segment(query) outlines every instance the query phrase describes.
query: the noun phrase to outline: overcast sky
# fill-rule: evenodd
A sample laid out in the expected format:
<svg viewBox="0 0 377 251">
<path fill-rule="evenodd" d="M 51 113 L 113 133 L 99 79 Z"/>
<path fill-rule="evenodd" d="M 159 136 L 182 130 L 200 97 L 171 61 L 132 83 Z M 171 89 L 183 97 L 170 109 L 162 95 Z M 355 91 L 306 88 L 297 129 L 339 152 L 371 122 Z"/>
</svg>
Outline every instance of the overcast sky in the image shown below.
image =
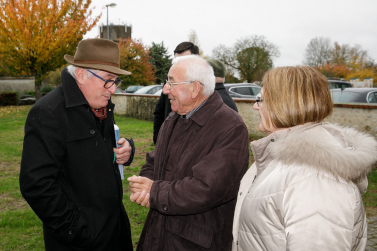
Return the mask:
<svg viewBox="0 0 377 251">
<path fill-rule="evenodd" d="M 111 0 L 107 2 L 103 0 L 93 0 L 92 6 L 97 6 L 93 13 L 98 14 L 102 12 L 102 16 L 98 24 L 106 24 L 106 4 L 114 3 L 118 5 L 114 8 L 108 8 L 109 16 L 109 23 L 118 24 L 126 23 L 132 25 L 132 39 L 142 39 L 143 43 L 150 46 L 152 42 L 159 43 L 163 41 L 171 54 L 180 42 L 187 41 L 190 30 L 195 30 L 199 40 L 199 44 L 205 56 L 211 56 L 213 48 L 220 44 L 231 46 L 239 39 L 251 35 L 265 36 L 268 41 L 278 46 L 281 54 L 279 58 L 274 59 L 274 66 L 281 66 L 302 64 L 304 57 L 305 50 L 310 40 L 316 37 L 329 37 L 333 43 L 356 45 L 360 44 L 364 50 L 368 51 L 372 59 L 377 63 L 377 0 L 238 0 L 193 0 L 189 1 L 179 0 Z M 84 38 L 93 38 L 99 35 L 99 28 L 95 26 Z"/>
</svg>

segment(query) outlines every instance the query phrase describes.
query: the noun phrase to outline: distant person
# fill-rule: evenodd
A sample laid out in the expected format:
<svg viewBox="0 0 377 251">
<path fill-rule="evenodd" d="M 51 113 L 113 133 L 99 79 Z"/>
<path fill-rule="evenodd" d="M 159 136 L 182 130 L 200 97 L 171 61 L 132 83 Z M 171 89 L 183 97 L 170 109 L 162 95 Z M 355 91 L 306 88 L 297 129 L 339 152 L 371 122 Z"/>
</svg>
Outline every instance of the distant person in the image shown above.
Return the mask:
<svg viewBox="0 0 377 251">
<path fill-rule="evenodd" d="M 237 112 L 238 112 L 238 110 L 236 104 L 229 94 L 226 90 L 224 85 L 226 72 L 226 68 L 224 64 L 220 61 L 215 59 L 207 59 L 206 61 L 211 65 L 214 71 L 215 79 L 216 82 L 215 89 L 220 95 L 224 103 L 231 108 Z"/>
<path fill-rule="evenodd" d="M 110 40 L 97 38 L 83 40 L 79 43 L 74 57 L 65 54 L 64 59 L 72 65 L 62 70 L 62 84 L 37 102 L 29 112 L 25 126 L 25 133 L 20 173 L 20 187 L 22 195 L 43 223 L 43 230 L 45 249 L 49 251 L 72 251 L 79 250 L 102 251 L 106 250 L 117 251 L 133 251 L 129 220 L 122 202 L 123 194 L 122 182 L 118 165 L 129 165 L 133 158 L 134 148 L 132 140 L 119 139 L 120 148 L 116 148 L 114 125 L 114 105 L 109 98 L 116 92 L 116 88 L 122 82 L 117 75 L 129 75 L 129 72 L 119 68 L 120 57 L 118 45 Z"/>
<path fill-rule="evenodd" d="M 212 67 L 203 59 L 195 55 L 175 58 L 168 74 L 168 80 L 163 89 L 171 101 L 172 111 L 164 123 L 154 151 L 147 154 L 146 163 L 142 168 L 139 177 L 135 176 L 128 178 L 131 192 L 130 200 L 150 208 L 137 248 L 138 251 L 186 251 L 198 250 L 215 251 L 227 251 L 231 249 L 232 239 L 232 221 L 240 179 L 246 171 L 249 157 L 248 142 L 248 131 L 240 115 L 225 105 L 218 93 L 214 91 L 215 79 Z"/>
<path fill-rule="evenodd" d="M 157 104 L 156 105 L 154 113 L 153 139 L 154 143 L 156 144 L 156 143 L 161 126 L 172 110 L 171 109 L 170 100 L 168 99 L 168 95 L 166 95 L 162 92 Z M 191 42 L 182 42 L 175 48 L 174 53 L 174 58 L 187 55 L 199 55 L 199 48 Z"/>
<path fill-rule="evenodd" d="M 331 124 L 323 121 L 334 110 L 327 79 L 320 72 L 308 66 L 297 66 L 295 67 L 281 67 L 268 71 L 263 78 L 262 83 L 263 87 L 253 107 L 259 114 L 261 119 L 259 129 L 270 134 L 266 137 L 252 142 L 251 147 L 255 161 L 242 179 L 238 194 L 233 226 L 233 250 L 277 251 L 284 250 L 308 250 L 312 251 L 335 250 L 365 250 L 367 239 L 367 229 L 366 216 L 361 195 L 365 193 L 368 185 L 367 175 L 373 165 L 377 160 L 377 142 L 375 138 L 367 134 L 359 132 L 354 129 Z"/>
</svg>

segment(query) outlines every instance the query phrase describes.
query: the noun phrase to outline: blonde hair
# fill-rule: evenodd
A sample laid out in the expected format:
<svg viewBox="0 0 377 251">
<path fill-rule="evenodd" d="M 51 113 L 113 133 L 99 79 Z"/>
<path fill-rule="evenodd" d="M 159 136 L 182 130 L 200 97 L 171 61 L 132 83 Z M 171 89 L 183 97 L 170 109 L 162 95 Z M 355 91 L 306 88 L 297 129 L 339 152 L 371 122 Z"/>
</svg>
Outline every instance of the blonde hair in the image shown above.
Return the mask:
<svg viewBox="0 0 377 251">
<path fill-rule="evenodd" d="M 318 71 L 311 67 L 307 66 L 293 66 L 291 67 L 281 67 L 268 71 L 264 76 L 262 81 L 263 89 L 263 104 L 261 108 L 264 116 L 266 117 L 266 122 L 269 127 L 272 123 L 276 128 L 286 128 L 311 122 L 320 122 L 332 113 L 333 105 L 327 79 Z"/>
</svg>

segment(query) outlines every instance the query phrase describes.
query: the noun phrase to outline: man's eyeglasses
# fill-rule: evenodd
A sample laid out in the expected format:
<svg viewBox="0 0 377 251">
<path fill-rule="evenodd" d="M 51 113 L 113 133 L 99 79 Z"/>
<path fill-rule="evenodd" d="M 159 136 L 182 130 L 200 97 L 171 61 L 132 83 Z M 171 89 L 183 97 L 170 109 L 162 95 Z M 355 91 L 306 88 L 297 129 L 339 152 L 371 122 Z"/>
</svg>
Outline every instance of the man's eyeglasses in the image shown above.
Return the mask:
<svg viewBox="0 0 377 251">
<path fill-rule="evenodd" d="M 123 81 L 121 79 L 117 78 L 114 80 L 106 80 L 101 77 L 97 75 L 91 71 L 87 69 L 86 70 L 91 73 L 96 77 L 104 81 L 105 82 L 104 87 L 104 88 L 108 89 L 112 87 L 115 84 L 116 87 L 119 87 L 122 83 Z"/>
<path fill-rule="evenodd" d="M 260 93 L 256 95 L 256 102 L 259 108 L 260 107 L 262 106 L 263 99 L 261 97 L 261 93 Z"/>
<path fill-rule="evenodd" d="M 170 81 L 166 81 L 167 87 L 170 91 L 172 87 L 179 84 L 187 84 L 191 83 L 196 82 L 198 81 L 189 81 L 177 83 L 173 83 Z M 199 82 L 202 86 L 204 86 L 203 84 Z"/>
</svg>

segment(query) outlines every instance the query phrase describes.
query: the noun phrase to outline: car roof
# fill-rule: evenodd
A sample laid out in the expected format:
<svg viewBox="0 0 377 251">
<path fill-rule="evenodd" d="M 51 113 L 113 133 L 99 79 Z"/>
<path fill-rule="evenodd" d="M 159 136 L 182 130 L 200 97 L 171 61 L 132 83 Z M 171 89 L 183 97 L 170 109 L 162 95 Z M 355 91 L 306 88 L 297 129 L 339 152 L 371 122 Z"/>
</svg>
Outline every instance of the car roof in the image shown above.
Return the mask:
<svg viewBox="0 0 377 251">
<path fill-rule="evenodd" d="M 346 88 L 342 90 L 343 89 L 338 88 L 336 89 L 332 89 L 329 91 L 334 92 L 341 92 L 339 91 L 347 92 L 351 92 L 364 93 L 368 93 L 373 91 L 377 91 L 377 88 Z"/>
<path fill-rule="evenodd" d="M 327 81 L 332 82 L 338 82 L 347 83 L 351 83 L 349 82 L 344 80 L 340 80 L 330 79 Z"/>
<path fill-rule="evenodd" d="M 262 87 L 258 85 L 253 83 L 225 83 L 224 86 L 227 87 L 238 87 L 247 86 L 251 86 Z"/>
</svg>

